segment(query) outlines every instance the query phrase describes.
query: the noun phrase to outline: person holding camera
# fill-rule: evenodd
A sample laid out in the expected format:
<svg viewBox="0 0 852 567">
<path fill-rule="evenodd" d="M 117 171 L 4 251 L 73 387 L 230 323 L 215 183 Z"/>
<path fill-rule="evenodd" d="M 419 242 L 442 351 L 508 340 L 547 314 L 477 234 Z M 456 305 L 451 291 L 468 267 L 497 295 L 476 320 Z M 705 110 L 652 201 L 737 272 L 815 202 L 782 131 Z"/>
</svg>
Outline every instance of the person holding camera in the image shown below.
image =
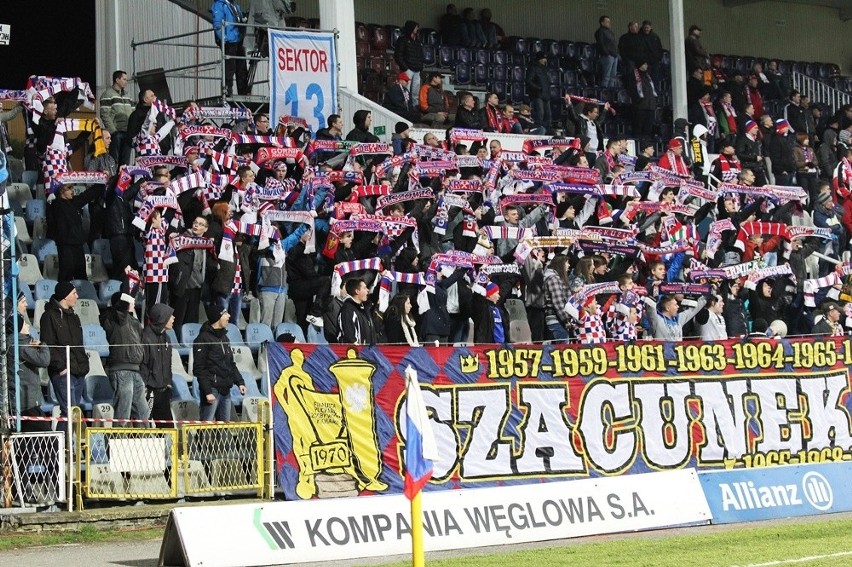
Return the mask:
<svg viewBox="0 0 852 567">
<path fill-rule="evenodd" d="M 234 25 L 235 23 L 244 24 L 248 21 L 239 5 L 231 0 L 214 0 L 211 9 L 213 17 L 213 26 L 216 45 L 221 46 L 224 42 L 226 96 L 232 96 L 232 82 L 235 74 L 238 94 L 243 95 L 248 95 L 248 77 L 246 59 L 235 59 L 235 57 L 245 57 L 246 53 L 242 43 L 245 33 L 245 27 Z"/>
</svg>

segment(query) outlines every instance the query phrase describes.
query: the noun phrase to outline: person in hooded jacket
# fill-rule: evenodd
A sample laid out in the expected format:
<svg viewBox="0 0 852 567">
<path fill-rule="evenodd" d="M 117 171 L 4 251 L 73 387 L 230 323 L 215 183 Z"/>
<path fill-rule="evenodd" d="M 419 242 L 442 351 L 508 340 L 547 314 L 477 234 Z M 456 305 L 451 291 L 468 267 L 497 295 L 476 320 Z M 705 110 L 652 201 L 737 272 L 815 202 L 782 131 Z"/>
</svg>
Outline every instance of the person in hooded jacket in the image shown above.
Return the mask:
<svg viewBox="0 0 852 567">
<path fill-rule="evenodd" d="M 100 316 L 101 326 L 105 329 L 110 348 L 109 378 L 114 392 L 114 418 L 118 420 L 143 420 L 148 418 L 148 407 L 145 395 L 145 384 L 139 371 L 143 356 L 143 351 L 141 343 L 142 325 L 135 315 L 135 298 L 125 293 L 117 292 L 112 296 L 111 307 Z M 134 425 L 118 422 L 122 425 Z"/>
<path fill-rule="evenodd" d="M 380 139 L 370 132 L 370 126 L 372 122 L 372 115 L 370 111 L 366 110 L 357 110 L 353 117 L 354 128 L 346 136 L 346 141 L 353 141 L 363 143 L 378 143 Z"/>
<path fill-rule="evenodd" d="M 56 285 L 54 294 L 46 305 L 40 321 L 40 333 L 42 342 L 50 347 L 50 362 L 48 366 L 48 373 L 60 406 L 62 416 L 67 418 L 69 401 L 71 406 L 81 406 L 85 386 L 84 377 L 89 371 L 89 361 L 83 345 L 82 323 L 73 309 L 78 299 L 77 291 L 69 281 L 61 281 Z M 66 363 L 66 346 L 70 346 L 70 369 Z M 70 393 L 66 385 L 66 376 L 70 371 Z"/>
<path fill-rule="evenodd" d="M 25 417 L 45 417 L 40 405 L 44 402 L 39 375 L 39 368 L 47 368 L 50 362 L 50 353 L 48 347 L 30 335 L 30 326 L 25 320 L 20 313 L 14 313 L 6 322 L 7 345 L 12 346 L 15 334 L 18 335 L 18 350 L 20 363 L 17 368 L 18 384 L 16 391 L 14 348 L 8 348 L 7 353 L 8 388 L 9 404 L 12 414 L 17 415 L 17 397 L 20 396 L 20 416 Z M 21 421 L 21 428 L 23 432 L 50 431 L 51 427 L 49 422 L 43 421 Z"/>
<path fill-rule="evenodd" d="M 232 386 L 237 385 L 244 396 L 246 389 L 244 381 L 236 365 L 230 343 L 227 336 L 227 327 L 230 317 L 229 312 L 213 304 L 207 307 L 208 321 L 204 323 L 193 344 L 193 373 L 198 377 L 201 396 L 201 420 L 206 421 L 230 421 L 231 399 L 230 394 Z"/>
<path fill-rule="evenodd" d="M 172 420 L 170 405 L 172 388 L 172 344 L 165 331 L 172 329 L 175 319 L 173 307 L 160 303 L 153 305 L 148 315 L 148 325 L 142 330 L 141 341 L 143 352 L 142 361 L 140 365 L 140 373 L 145 384 L 148 403 L 151 409 L 150 419 L 155 420 Z"/>
</svg>

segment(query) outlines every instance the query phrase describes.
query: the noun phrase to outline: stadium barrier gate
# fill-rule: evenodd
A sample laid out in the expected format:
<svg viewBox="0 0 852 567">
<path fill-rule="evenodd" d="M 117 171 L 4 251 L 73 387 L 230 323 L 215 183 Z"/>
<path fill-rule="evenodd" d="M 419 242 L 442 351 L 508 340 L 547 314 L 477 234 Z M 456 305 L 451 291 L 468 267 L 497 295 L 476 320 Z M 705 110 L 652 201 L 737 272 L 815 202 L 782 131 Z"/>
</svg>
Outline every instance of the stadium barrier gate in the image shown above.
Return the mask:
<svg viewBox="0 0 852 567">
<path fill-rule="evenodd" d="M 257 406 L 257 422 L 178 422 L 175 427 L 150 428 L 143 422 L 130 427 L 113 427 L 110 420 L 84 419 L 79 408 L 71 408 L 71 437 L 63 431 L 31 433 L 13 433 L 2 438 L 0 508 L 47 507 L 66 502 L 68 511 L 82 510 L 86 500 L 150 500 L 233 495 L 253 495 L 259 498 L 272 498 L 275 479 L 272 464 L 271 406 L 268 400 L 252 400 Z"/>
</svg>

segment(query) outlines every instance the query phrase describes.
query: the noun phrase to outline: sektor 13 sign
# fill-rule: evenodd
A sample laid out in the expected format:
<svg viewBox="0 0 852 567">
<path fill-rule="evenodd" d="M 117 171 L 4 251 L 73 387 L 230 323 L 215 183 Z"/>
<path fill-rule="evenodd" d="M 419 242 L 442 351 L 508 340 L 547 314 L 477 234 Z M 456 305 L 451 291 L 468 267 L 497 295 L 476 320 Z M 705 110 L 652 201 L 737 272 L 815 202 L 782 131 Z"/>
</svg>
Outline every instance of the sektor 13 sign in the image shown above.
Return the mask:
<svg viewBox="0 0 852 567">
<path fill-rule="evenodd" d="M 772 465 L 852 461 L 852 438 L 848 340 L 815 342 L 771 341 L 754 342 L 612 344 L 590 347 L 557 345 L 516 348 L 497 345 L 455 348 L 374 347 L 357 349 L 343 345 L 298 345 L 290 351 L 282 345 L 270 345 L 269 366 L 273 389 L 277 470 L 287 498 L 302 499 L 402 492 L 405 419 L 404 368 L 416 367 L 440 453 L 428 490 L 503 485 L 551 479 L 581 478 L 682 469 L 745 469 Z"/>
<path fill-rule="evenodd" d="M 328 116 L 336 112 L 337 67 L 334 34 L 326 32 L 288 31 L 269 30 L 271 91 L 270 98 L 270 111 L 276 125 L 281 116 L 293 116 L 305 119 L 313 132 L 325 127 Z"/>
</svg>

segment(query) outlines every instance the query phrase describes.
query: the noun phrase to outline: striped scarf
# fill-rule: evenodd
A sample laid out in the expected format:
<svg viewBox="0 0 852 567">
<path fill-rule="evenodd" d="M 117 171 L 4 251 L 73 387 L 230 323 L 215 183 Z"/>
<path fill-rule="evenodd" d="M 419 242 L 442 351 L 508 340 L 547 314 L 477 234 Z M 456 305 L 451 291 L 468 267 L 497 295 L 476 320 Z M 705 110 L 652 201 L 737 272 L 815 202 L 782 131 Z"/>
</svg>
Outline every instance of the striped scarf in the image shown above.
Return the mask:
<svg viewBox="0 0 852 567">
<path fill-rule="evenodd" d="M 157 209 L 170 209 L 176 212 L 172 223 L 178 223 L 182 222 L 182 214 L 181 209 L 174 195 L 169 195 L 159 196 L 151 195 L 146 198 L 143 204 L 137 212 L 132 222 L 133 226 L 137 227 L 140 231 L 144 231 L 151 217 Z"/>
<path fill-rule="evenodd" d="M 72 171 L 59 174 L 56 180 L 61 184 L 84 185 L 108 184 L 110 176 L 106 172 Z"/>
<path fill-rule="evenodd" d="M 200 187 L 205 187 L 207 183 L 205 174 L 198 172 L 172 180 L 167 187 L 167 193 L 173 195 L 179 195 L 187 191 Z"/>
<path fill-rule="evenodd" d="M 637 94 L 640 98 L 644 99 L 645 97 L 643 75 L 638 69 L 634 69 L 634 78 Z M 651 94 L 656 97 L 657 95 L 653 81 L 649 77 L 648 83 Z"/>
<path fill-rule="evenodd" d="M 361 198 L 366 197 L 385 196 L 390 195 L 393 189 L 390 185 L 358 185 L 353 187 L 350 195 L 349 200 L 353 202 L 357 201 Z"/>
<path fill-rule="evenodd" d="M 537 236 L 527 238 L 521 241 L 516 248 L 514 254 L 515 259 L 520 263 L 524 263 L 533 249 L 540 248 L 570 248 L 576 240 L 572 237 L 566 236 Z"/>
<path fill-rule="evenodd" d="M 307 158 L 299 148 L 285 147 L 264 147 L 259 149 L 254 160 L 259 166 L 269 161 L 276 161 L 292 159 L 298 162 L 304 168 L 308 168 L 308 163 Z"/>
<path fill-rule="evenodd" d="M 477 141 L 481 142 L 487 140 L 487 135 L 482 130 L 458 128 L 452 128 L 449 133 L 449 139 L 451 144 L 455 145 L 460 142 L 468 141 L 472 142 Z"/>
<path fill-rule="evenodd" d="M 489 240 L 507 239 L 524 240 L 537 235 L 535 227 L 527 228 L 516 226 L 484 226 L 483 228 L 488 236 Z"/>
<path fill-rule="evenodd" d="M 522 151 L 528 154 L 534 151 L 542 152 L 547 150 L 551 150 L 555 147 L 569 147 L 576 141 L 578 141 L 577 138 L 537 138 L 535 139 L 529 139 L 525 140 L 522 147 Z"/>
<path fill-rule="evenodd" d="M 61 186 L 61 182 L 59 182 L 59 177 L 68 172 L 67 152 L 64 146 L 60 149 L 52 146 L 48 146 L 42 159 L 41 163 L 43 176 L 45 183 L 45 192 L 47 196 L 52 195 L 57 188 Z"/>
<path fill-rule="evenodd" d="M 281 136 L 258 135 L 254 134 L 236 133 L 231 133 L 231 139 L 234 144 L 251 144 L 284 147 L 295 147 L 292 138 Z"/>
<path fill-rule="evenodd" d="M 701 284 L 687 283 L 674 282 L 670 283 L 662 283 L 659 288 L 661 294 L 702 295 L 710 294 L 711 286 L 708 284 Z"/>
<path fill-rule="evenodd" d="M 424 199 L 435 200 L 434 192 L 430 189 L 423 189 L 419 190 L 412 190 L 380 196 L 377 200 L 377 209 L 382 209 L 392 205 L 413 200 Z"/>
<path fill-rule="evenodd" d="M 412 164 L 416 163 L 418 158 L 415 152 L 409 152 L 401 155 L 395 155 L 388 158 L 376 167 L 375 173 L 378 178 L 382 178 L 386 176 L 386 174 L 393 170 L 394 168 L 401 167 L 407 163 Z"/>
<path fill-rule="evenodd" d="M 483 192 L 484 188 L 482 181 L 475 179 L 459 180 L 461 179 L 453 179 L 445 182 L 445 189 L 450 192 L 458 192 L 479 193 Z"/>
<path fill-rule="evenodd" d="M 745 243 L 749 237 L 756 234 L 761 235 L 780 236 L 784 238 L 788 238 L 787 233 L 787 225 L 782 223 L 776 223 L 756 221 L 741 223 L 739 230 L 734 246 L 741 251 L 745 251 Z"/>
<path fill-rule="evenodd" d="M 511 179 L 519 181 L 527 181 L 553 183 L 560 182 L 562 178 L 559 172 L 551 170 L 538 168 L 539 169 L 515 169 L 511 171 L 509 175 Z"/>
<path fill-rule="evenodd" d="M 201 107 L 193 105 L 185 109 L 180 119 L 181 124 L 188 124 L 191 122 L 206 119 L 248 120 L 252 119 L 252 112 L 246 108 L 212 107 Z"/>
<path fill-rule="evenodd" d="M 721 236 L 723 232 L 736 229 L 737 228 L 729 218 L 712 222 L 709 229 L 706 244 L 706 250 L 708 257 L 713 258 L 722 242 Z"/>
<path fill-rule="evenodd" d="M 152 108 L 158 112 L 165 115 L 169 120 L 176 120 L 176 112 L 174 108 L 164 101 L 160 99 L 155 99 L 152 104 Z"/>
<path fill-rule="evenodd" d="M 640 198 L 640 194 L 634 186 L 615 184 L 601 184 L 589 185 L 562 183 L 551 183 L 545 186 L 545 187 L 554 193 L 563 192 L 578 194 L 592 194 L 602 196 L 610 196 L 621 197 Z"/>
<path fill-rule="evenodd" d="M 741 171 L 742 167 L 736 156 L 729 156 L 722 154 L 717 159 L 719 164 L 723 182 L 731 182 L 735 180 Z"/>
<path fill-rule="evenodd" d="M 378 257 L 339 263 L 334 268 L 332 274 L 331 290 L 335 290 L 340 289 L 343 279 L 345 275 L 352 272 L 366 270 L 381 271 L 383 267 L 382 259 Z M 375 282 L 378 283 L 378 277 Z"/>
<path fill-rule="evenodd" d="M 315 220 L 312 214 L 307 211 L 295 211 L 265 210 L 262 216 L 262 224 L 246 225 L 242 223 L 246 233 L 252 235 L 261 237 L 259 248 L 264 250 L 268 245 L 268 240 L 280 240 L 280 235 L 275 227 L 268 224 L 274 222 L 292 222 L 306 224 L 310 232 L 311 236 L 305 247 L 305 253 L 310 254 L 316 252 L 316 241 Z"/>
<path fill-rule="evenodd" d="M 184 168 L 189 166 L 186 158 L 182 156 L 172 155 L 155 155 L 157 154 L 140 157 L 138 157 L 135 161 L 136 166 L 144 168 L 151 168 L 155 166 L 159 166 L 180 167 Z"/>
<path fill-rule="evenodd" d="M 750 273 L 744 285 L 744 287 L 751 290 L 755 290 L 757 286 L 757 283 L 764 279 L 780 276 L 782 275 L 789 276 L 793 283 L 796 283 L 796 279 L 792 271 L 792 267 L 788 264 L 783 264 L 761 268 Z"/>
<path fill-rule="evenodd" d="M 191 137 L 199 136 L 203 137 L 226 138 L 230 138 L 232 133 L 230 129 L 226 128 L 218 128 L 214 126 L 208 126 L 186 126 L 179 130 L 179 136 L 184 141 Z"/>
<path fill-rule="evenodd" d="M 394 284 L 398 283 L 422 286 L 426 285 L 424 274 L 421 272 L 402 272 L 386 269 L 381 274 L 381 278 L 379 282 L 379 311 L 383 312 L 387 310 Z"/>
</svg>

